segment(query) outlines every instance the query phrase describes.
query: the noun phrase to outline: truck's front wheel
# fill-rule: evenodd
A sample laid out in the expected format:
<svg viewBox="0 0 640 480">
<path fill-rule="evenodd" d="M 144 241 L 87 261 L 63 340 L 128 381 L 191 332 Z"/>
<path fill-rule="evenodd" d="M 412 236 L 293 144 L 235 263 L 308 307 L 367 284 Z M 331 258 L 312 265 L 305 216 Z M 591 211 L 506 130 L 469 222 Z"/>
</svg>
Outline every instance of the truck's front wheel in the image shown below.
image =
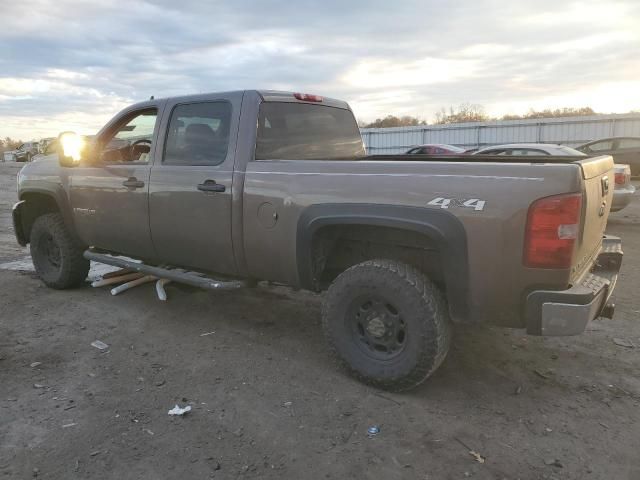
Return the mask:
<svg viewBox="0 0 640 480">
<path fill-rule="evenodd" d="M 443 361 L 449 348 L 451 333 L 451 327 L 446 303 L 439 289 L 419 271 L 406 264 L 390 260 L 372 260 L 351 267 L 337 277 L 328 290 L 324 301 L 322 319 L 324 329 L 333 353 L 352 374 L 361 380 L 377 387 L 396 391 L 412 388 L 427 379 Z"/>
<path fill-rule="evenodd" d="M 36 219 L 32 227 L 30 237 L 30 252 L 37 273 L 44 283 L 49 287 L 57 289 L 64 289 L 78 286 L 86 279 L 90 264 L 88 260 L 84 259 L 82 249 L 76 242 L 66 227 L 61 215 L 57 213 L 51 213 L 40 216 Z"/>
</svg>

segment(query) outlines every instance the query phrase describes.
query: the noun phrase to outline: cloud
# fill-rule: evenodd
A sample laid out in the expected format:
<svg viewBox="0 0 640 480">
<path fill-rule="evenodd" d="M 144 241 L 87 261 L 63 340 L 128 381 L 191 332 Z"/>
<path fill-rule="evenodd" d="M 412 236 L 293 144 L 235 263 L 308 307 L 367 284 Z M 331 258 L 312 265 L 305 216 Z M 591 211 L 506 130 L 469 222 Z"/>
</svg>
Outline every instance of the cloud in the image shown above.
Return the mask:
<svg viewBox="0 0 640 480">
<path fill-rule="evenodd" d="M 416 115 L 432 119 L 439 107 L 469 102 L 483 104 L 491 114 L 515 113 L 534 108 L 590 105 L 602 111 L 623 111 L 639 108 L 640 74 L 640 3 L 634 0 L 608 2 L 590 1 L 558 2 L 554 0 L 507 2 L 500 0 L 411 0 L 400 2 L 327 0 L 323 2 L 273 0 L 228 2 L 140 0 L 106 2 L 24 0 L 4 4 L 0 32 L 0 136 L 38 137 L 73 127 L 90 134 L 126 104 L 150 97 L 251 88 L 268 88 L 304 91 L 346 99 L 352 104 L 358 118 L 369 120 L 391 113 Z"/>
</svg>

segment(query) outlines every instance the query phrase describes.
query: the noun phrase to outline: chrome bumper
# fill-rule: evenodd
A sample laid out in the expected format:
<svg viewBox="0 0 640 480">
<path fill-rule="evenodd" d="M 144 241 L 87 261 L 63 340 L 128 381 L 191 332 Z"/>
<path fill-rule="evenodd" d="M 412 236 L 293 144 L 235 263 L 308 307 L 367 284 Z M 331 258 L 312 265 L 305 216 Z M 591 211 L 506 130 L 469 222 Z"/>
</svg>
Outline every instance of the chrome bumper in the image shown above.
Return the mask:
<svg viewBox="0 0 640 480">
<path fill-rule="evenodd" d="M 611 236 L 604 236 L 601 250 L 590 272 L 585 275 L 578 284 L 564 291 L 550 291 L 538 290 L 529 294 L 526 303 L 527 333 L 534 335 L 554 336 L 575 335 L 582 333 L 590 321 L 604 314 L 612 317 L 613 305 L 608 305 L 608 301 L 615 287 L 623 256 L 622 243 L 619 238 Z"/>
</svg>

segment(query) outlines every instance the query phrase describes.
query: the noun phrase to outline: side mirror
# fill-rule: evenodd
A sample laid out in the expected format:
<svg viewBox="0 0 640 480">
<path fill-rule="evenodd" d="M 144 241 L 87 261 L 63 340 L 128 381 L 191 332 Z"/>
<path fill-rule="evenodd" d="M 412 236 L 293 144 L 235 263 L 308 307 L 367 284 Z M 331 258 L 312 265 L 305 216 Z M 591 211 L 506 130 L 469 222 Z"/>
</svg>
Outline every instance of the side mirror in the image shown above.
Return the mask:
<svg viewBox="0 0 640 480">
<path fill-rule="evenodd" d="M 58 137 L 58 160 L 60 165 L 64 167 L 75 167 L 80 163 L 86 150 L 86 143 L 83 137 L 73 132 L 69 131 L 61 133 Z"/>
</svg>

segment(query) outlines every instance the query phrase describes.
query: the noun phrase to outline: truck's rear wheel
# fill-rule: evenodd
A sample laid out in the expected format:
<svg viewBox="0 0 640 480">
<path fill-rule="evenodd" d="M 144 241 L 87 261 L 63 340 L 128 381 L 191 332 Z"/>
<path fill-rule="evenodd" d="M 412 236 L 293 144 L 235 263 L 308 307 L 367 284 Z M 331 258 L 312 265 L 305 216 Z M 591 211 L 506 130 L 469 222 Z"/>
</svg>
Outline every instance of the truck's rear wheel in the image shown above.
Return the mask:
<svg viewBox="0 0 640 480">
<path fill-rule="evenodd" d="M 372 260 L 353 266 L 338 276 L 329 288 L 323 305 L 322 322 L 331 350 L 344 366 L 357 378 L 376 387 L 397 391 L 412 388 L 426 380 L 444 360 L 450 344 L 451 328 L 446 303 L 439 289 L 419 271 L 408 265 L 390 260 Z"/>
<path fill-rule="evenodd" d="M 40 216 L 36 219 L 32 227 L 30 237 L 30 252 L 37 273 L 44 283 L 49 287 L 57 289 L 64 289 L 78 286 L 86 279 L 90 265 L 89 261 L 83 258 L 83 250 L 75 241 L 65 226 L 62 216 L 56 212 Z"/>
</svg>

